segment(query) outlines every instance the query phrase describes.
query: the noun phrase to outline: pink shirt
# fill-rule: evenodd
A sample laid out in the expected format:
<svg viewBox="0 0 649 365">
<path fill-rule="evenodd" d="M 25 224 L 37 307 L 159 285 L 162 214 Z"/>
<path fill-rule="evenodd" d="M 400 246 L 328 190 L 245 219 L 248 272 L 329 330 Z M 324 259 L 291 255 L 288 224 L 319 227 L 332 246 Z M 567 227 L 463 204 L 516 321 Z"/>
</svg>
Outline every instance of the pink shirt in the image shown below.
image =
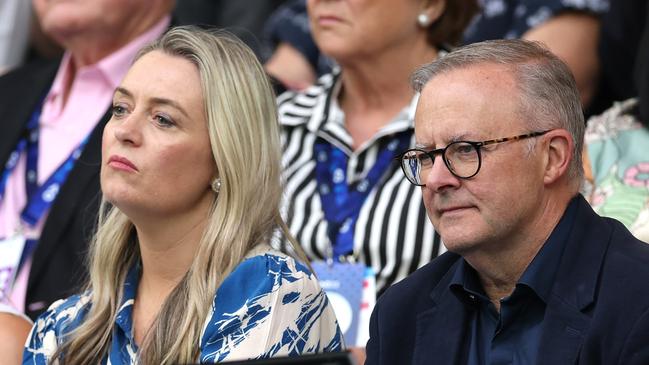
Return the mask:
<svg viewBox="0 0 649 365">
<path fill-rule="evenodd" d="M 156 39 L 167 29 L 170 23 L 170 17 L 166 16 L 147 31 L 120 49 L 94 64 L 77 69 L 65 106 L 63 102 L 63 93 L 66 82 L 71 76 L 72 59 L 70 53 L 65 53 L 51 88 L 45 98 L 39 122 L 40 130 L 38 169 L 37 179 L 40 186 L 65 161 L 72 152 L 92 131 L 111 104 L 114 91 L 125 75 L 139 49 Z M 48 213 L 43 216 L 34 228 L 21 223 L 20 215 L 26 204 L 25 179 L 26 158 L 24 152 L 8 180 L 3 198 L 0 202 L 0 238 L 12 236 L 21 226 L 26 238 L 39 238 Z M 28 275 L 31 264 L 31 257 L 21 268 L 10 295 L 9 304 L 20 310 L 24 310 L 24 302 Z"/>
</svg>

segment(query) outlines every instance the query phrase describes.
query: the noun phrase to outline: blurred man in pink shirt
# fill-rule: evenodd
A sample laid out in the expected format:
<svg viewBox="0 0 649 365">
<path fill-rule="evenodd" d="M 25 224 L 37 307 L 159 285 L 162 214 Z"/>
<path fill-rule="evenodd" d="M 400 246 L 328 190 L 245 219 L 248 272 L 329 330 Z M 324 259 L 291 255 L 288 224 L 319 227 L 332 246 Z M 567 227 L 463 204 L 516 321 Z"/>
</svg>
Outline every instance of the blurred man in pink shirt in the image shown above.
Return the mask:
<svg viewBox="0 0 649 365">
<path fill-rule="evenodd" d="M 66 49 L 63 58 L 54 62 L 27 65 L 0 77 L 0 192 L 0 311 L 24 313 L 33 320 L 54 301 L 78 290 L 85 277 L 85 256 L 98 208 L 100 148 L 102 130 L 111 113 L 112 94 L 125 74 L 139 48 L 160 36 L 169 26 L 174 0 L 79 0 L 75 1 L 33 0 L 33 6 L 43 30 Z"/>
</svg>

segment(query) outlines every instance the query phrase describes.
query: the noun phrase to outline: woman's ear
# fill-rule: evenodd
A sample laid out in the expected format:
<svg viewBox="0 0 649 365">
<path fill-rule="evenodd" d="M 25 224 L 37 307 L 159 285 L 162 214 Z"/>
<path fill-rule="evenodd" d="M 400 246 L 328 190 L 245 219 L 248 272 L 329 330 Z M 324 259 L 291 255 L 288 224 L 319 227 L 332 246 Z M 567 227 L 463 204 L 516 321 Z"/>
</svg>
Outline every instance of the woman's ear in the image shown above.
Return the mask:
<svg viewBox="0 0 649 365">
<path fill-rule="evenodd" d="M 211 182 L 210 186 L 214 193 L 218 194 L 220 192 L 221 186 L 221 181 L 218 177 Z"/>
<path fill-rule="evenodd" d="M 423 28 L 427 28 L 437 20 L 443 13 L 445 9 L 446 4 L 446 0 L 424 0 L 422 3 L 422 9 L 418 15 L 417 20 L 418 25 Z"/>
</svg>

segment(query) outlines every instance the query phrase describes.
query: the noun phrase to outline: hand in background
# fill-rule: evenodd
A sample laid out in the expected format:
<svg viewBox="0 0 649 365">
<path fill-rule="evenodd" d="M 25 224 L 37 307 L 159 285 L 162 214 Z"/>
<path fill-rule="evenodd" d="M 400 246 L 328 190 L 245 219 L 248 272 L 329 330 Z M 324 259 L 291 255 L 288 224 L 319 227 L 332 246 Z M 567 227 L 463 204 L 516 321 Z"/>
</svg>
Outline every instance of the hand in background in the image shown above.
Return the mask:
<svg viewBox="0 0 649 365">
<path fill-rule="evenodd" d="M 22 358 L 24 346 L 28 335 L 32 327 L 31 323 L 25 319 L 16 315 L 8 313 L 0 313 L 0 365 L 7 365 L 22 364 Z"/>
<path fill-rule="evenodd" d="M 316 79 L 316 74 L 309 62 L 296 48 L 287 43 L 280 43 L 277 47 L 271 58 L 265 64 L 265 68 L 268 73 L 282 83 L 288 90 L 301 90 L 306 88 L 314 83 Z"/>
<path fill-rule="evenodd" d="M 365 347 L 352 347 L 348 349 L 351 353 L 357 365 L 363 365 L 365 362 L 366 358 L 366 354 Z"/>
</svg>

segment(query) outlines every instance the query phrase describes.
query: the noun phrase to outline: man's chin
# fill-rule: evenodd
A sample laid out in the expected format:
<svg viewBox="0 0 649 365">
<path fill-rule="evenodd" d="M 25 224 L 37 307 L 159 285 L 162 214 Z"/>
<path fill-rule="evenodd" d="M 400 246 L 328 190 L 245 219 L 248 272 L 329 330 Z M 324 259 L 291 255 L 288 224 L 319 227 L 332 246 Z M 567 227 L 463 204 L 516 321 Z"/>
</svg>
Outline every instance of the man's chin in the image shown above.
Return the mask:
<svg viewBox="0 0 649 365">
<path fill-rule="evenodd" d="M 467 254 L 474 250 L 476 245 L 476 240 L 464 234 L 452 235 L 454 234 L 445 234 L 440 233 L 441 239 L 444 245 L 448 251 L 461 255 Z"/>
</svg>

